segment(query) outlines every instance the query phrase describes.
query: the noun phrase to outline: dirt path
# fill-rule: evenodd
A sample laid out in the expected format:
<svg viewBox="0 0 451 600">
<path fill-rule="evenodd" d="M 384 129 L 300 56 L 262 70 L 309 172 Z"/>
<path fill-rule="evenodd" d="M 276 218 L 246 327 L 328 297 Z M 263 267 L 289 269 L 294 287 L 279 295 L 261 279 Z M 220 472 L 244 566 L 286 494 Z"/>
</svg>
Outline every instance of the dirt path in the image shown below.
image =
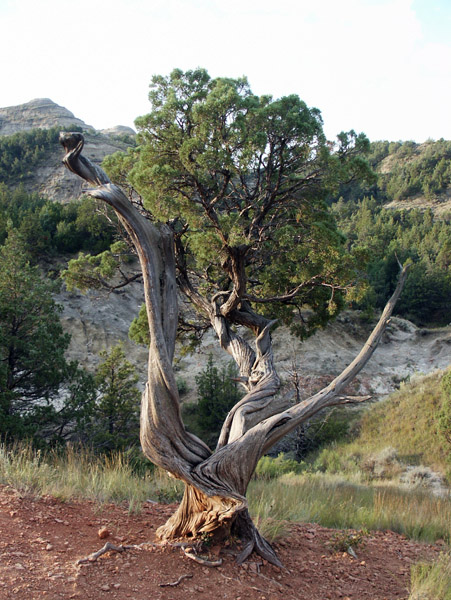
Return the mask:
<svg viewBox="0 0 451 600">
<path fill-rule="evenodd" d="M 198 564 L 183 555 L 178 547 L 132 549 L 122 553 L 106 553 L 95 562 L 77 565 L 77 560 L 99 550 L 107 540 L 116 545 L 137 544 L 153 540 L 155 530 L 174 511 L 174 506 L 147 504 L 140 515 L 129 515 L 124 506 L 106 505 L 100 508 L 90 501 L 64 503 L 52 497 L 36 498 L 25 496 L 11 488 L 0 486 L 0 598 L 20 600 L 55 599 L 180 600 L 189 597 L 258 600 L 288 599 L 307 600 L 347 599 L 352 600 L 390 600 L 407 598 L 411 564 L 421 559 L 435 557 L 443 548 L 442 544 L 426 545 L 413 542 L 391 532 L 378 532 L 370 535 L 357 551 L 358 559 L 331 550 L 330 541 L 337 532 L 312 524 L 293 524 L 289 536 L 275 545 L 285 569 L 261 563 L 257 556 L 242 567 L 236 565 L 232 555 L 217 548 L 209 549 L 212 560 L 221 551 L 223 566 L 212 568 Z M 102 527 L 111 532 L 107 539 L 99 539 L 98 532 Z M 187 576 L 176 586 L 161 587 L 161 584 L 175 583 L 183 575 Z"/>
</svg>

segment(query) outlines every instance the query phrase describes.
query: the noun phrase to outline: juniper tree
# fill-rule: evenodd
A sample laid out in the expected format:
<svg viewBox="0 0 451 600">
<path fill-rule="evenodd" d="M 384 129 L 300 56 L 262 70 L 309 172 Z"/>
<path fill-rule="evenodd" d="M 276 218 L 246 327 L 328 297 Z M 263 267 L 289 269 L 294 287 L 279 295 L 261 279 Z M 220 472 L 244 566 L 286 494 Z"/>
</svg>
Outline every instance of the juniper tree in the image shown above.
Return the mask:
<svg viewBox="0 0 451 600">
<path fill-rule="evenodd" d="M 236 535 L 243 540 L 243 549 L 237 559 L 241 563 L 254 550 L 275 564 L 278 557 L 256 529 L 247 511 L 246 490 L 259 458 L 283 436 L 322 409 L 351 401 L 343 390 L 372 355 L 402 287 L 404 270 L 398 287 L 361 353 L 330 385 L 306 400 L 290 407 L 275 368 L 270 332 L 276 321 L 290 323 L 302 335 L 338 312 L 356 279 L 356 269 L 327 209 L 326 198 L 341 182 L 371 175 L 360 155 L 368 140 L 352 132 L 340 134 L 336 145 L 325 140 L 319 111 L 308 107 L 295 95 L 275 100 L 269 96 L 255 97 L 245 79 L 211 79 L 203 69 L 185 72 L 175 70 L 167 77 L 153 77 L 150 94 L 151 112 L 136 121 L 139 132 L 138 146 L 126 155 L 114 156 L 105 165 L 115 183 L 81 154 L 84 142 L 81 134 L 61 134 L 66 166 L 94 186 L 88 193 L 112 206 L 135 246 L 142 268 L 149 342 L 148 379 L 141 403 L 141 444 L 146 457 L 185 482 L 185 493 L 178 511 L 156 532 L 162 538 Z M 246 395 L 227 414 L 215 450 L 186 430 L 181 419 L 176 380 L 172 366 L 178 325 L 177 289 L 187 299 L 198 316 L 187 324 L 194 329 L 212 327 L 222 348 L 235 360 Z"/>
</svg>

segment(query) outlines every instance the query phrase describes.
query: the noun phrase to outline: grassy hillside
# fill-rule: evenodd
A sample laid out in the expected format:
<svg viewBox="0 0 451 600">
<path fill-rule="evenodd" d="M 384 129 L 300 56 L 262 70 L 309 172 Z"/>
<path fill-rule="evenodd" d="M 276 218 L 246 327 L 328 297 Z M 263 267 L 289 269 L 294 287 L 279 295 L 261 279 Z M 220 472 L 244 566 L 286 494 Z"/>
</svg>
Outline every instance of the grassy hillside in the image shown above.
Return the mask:
<svg viewBox="0 0 451 600">
<path fill-rule="evenodd" d="M 359 423 L 357 436 L 350 442 L 323 449 L 314 465 L 321 470 L 331 473 L 360 473 L 365 480 L 387 479 L 399 476 L 407 466 L 424 466 L 437 470 L 451 478 L 450 445 L 439 429 L 439 419 L 442 402 L 442 384 L 443 372 L 436 372 L 401 385 L 400 389 L 385 400 L 373 406 L 365 412 Z M 422 476 L 421 469 L 416 470 L 417 475 L 420 480 Z"/>
</svg>

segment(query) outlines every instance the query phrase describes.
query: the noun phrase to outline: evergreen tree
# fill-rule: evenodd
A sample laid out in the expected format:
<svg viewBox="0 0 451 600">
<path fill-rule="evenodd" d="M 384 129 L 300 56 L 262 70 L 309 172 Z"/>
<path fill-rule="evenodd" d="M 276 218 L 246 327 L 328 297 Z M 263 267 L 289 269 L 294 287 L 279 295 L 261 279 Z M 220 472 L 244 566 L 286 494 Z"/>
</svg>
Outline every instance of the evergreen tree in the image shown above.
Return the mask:
<svg viewBox="0 0 451 600">
<path fill-rule="evenodd" d="M 77 372 L 76 365 L 67 363 L 64 355 L 71 337 L 64 333 L 59 318 L 61 309 L 51 297 L 56 288 L 53 283 L 42 278 L 37 267 L 30 266 L 22 239 L 16 231 L 11 230 L 5 243 L 0 249 L 0 434 L 12 437 L 35 436 L 42 425 L 57 414 L 52 404 L 60 397 L 62 387 L 68 385 Z"/>
<path fill-rule="evenodd" d="M 102 451 L 125 449 L 139 444 L 139 410 L 141 394 L 136 386 L 138 379 L 135 369 L 126 359 L 123 346 L 119 343 L 108 351 L 104 350 L 99 354 L 103 360 L 98 367 L 94 378 L 97 397 L 93 407 L 89 425 L 84 431 L 83 441 Z"/>
<path fill-rule="evenodd" d="M 198 424 L 205 438 L 208 443 L 216 443 L 222 425 L 229 411 L 239 400 L 242 395 L 235 379 L 238 375 L 237 369 L 235 363 L 229 362 L 227 366 L 223 366 L 219 367 L 215 366 L 212 353 L 210 353 L 206 367 L 196 379 L 198 395 L 198 403 L 196 412 L 198 419 Z"/>
</svg>

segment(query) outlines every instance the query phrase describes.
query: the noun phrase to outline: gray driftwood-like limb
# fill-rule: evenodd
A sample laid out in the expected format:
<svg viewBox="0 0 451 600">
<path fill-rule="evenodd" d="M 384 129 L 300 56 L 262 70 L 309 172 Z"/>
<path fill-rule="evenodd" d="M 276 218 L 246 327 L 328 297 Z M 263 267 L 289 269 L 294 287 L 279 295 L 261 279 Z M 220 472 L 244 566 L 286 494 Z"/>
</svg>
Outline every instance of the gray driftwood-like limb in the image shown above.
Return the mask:
<svg viewBox="0 0 451 600">
<path fill-rule="evenodd" d="M 233 282 L 234 290 L 229 294 L 221 293 L 208 302 L 195 291 L 182 267 L 178 282 L 186 294 L 210 321 L 222 347 L 234 358 L 240 370 L 240 379 L 247 391 L 246 395 L 230 412 L 223 427 L 217 449 L 214 453 L 198 438 L 186 431 L 180 415 L 179 398 L 172 365 L 178 317 L 174 241 L 171 230 L 164 224 L 157 225 L 144 218 L 118 186 L 112 184 L 106 174 L 82 155 L 83 137 L 78 133 L 61 133 L 60 140 L 66 151 L 63 161 L 67 168 L 94 186 L 88 193 L 112 206 L 134 245 L 140 261 L 150 335 L 148 370 L 148 379 L 142 399 L 141 418 L 141 444 L 145 455 L 153 462 L 185 482 L 184 496 L 178 509 L 156 533 L 163 540 L 182 538 L 199 539 L 206 535 L 233 533 L 243 541 L 243 549 L 237 560 L 241 563 L 254 551 L 269 561 L 280 566 L 280 562 L 269 544 L 257 531 L 247 511 L 246 491 L 259 458 L 281 438 L 303 422 L 325 408 L 350 402 L 350 397 L 345 394 L 345 388 L 370 359 L 387 325 L 407 275 L 407 268 L 402 269 L 397 287 L 369 338 L 356 359 L 330 384 L 313 396 L 289 408 L 279 392 L 280 382 L 274 364 L 270 332 L 272 322 L 254 312 L 245 299 L 238 303 L 239 291 L 245 287 L 239 278 Z M 231 325 L 243 325 L 255 334 L 255 349 L 232 329 Z"/>
<path fill-rule="evenodd" d="M 118 546 L 111 543 L 112 542 L 107 542 L 101 549 L 97 551 L 86 557 L 77 560 L 75 564 L 78 565 L 85 563 L 95 562 L 99 557 L 108 552 L 112 551 L 122 553 L 128 548 L 122 545 Z"/>
<path fill-rule="evenodd" d="M 181 575 L 175 582 L 164 583 L 160 583 L 159 586 L 160 587 L 175 587 L 179 585 L 183 580 L 188 578 L 192 578 L 194 576 L 191 574 L 183 574 L 185 575 Z"/>
<path fill-rule="evenodd" d="M 198 563 L 204 566 L 211 567 L 218 567 L 222 565 L 223 561 L 220 559 L 214 561 L 206 559 L 192 551 L 189 550 L 182 546 L 182 550 L 185 556 Z"/>
</svg>

